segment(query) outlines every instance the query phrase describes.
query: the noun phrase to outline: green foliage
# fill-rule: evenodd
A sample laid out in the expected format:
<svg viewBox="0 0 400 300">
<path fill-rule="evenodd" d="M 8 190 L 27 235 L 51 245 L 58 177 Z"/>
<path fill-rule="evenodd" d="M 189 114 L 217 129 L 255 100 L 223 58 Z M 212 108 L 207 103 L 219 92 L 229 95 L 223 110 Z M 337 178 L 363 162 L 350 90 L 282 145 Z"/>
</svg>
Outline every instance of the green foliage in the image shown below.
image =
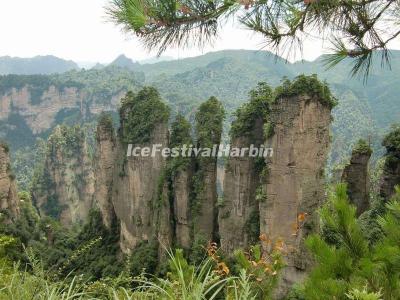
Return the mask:
<svg viewBox="0 0 400 300">
<path fill-rule="evenodd" d="M 178 114 L 175 120 L 171 125 L 171 129 L 170 146 L 171 148 L 175 147 L 179 147 L 185 144 L 189 146 L 192 142 L 191 135 L 191 127 L 190 123 L 186 120 L 184 116 L 180 114 Z"/>
<path fill-rule="evenodd" d="M 55 158 L 56 151 L 61 151 L 65 154 L 72 155 L 76 153 L 81 149 L 83 144 L 85 140 L 85 133 L 81 126 L 77 125 L 72 127 L 61 125 L 55 128 L 53 132 L 48 139 L 48 146 L 47 153 L 51 158 Z"/>
<path fill-rule="evenodd" d="M 390 169 L 395 169 L 399 163 L 400 159 L 400 126 L 398 125 L 394 125 L 391 130 L 384 138 L 382 145 L 386 148 L 385 163 L 385 168 Z"/>
<path fill-rule="evenodd" d="M 219 146 L 221 141 L 221 137 L 223 129 L 223 122 L 225 115 L 225 111 L 221 102 L 216 97 L 212 97 L 208 100 L 201 104 L 195 116 L 195 125 L 197 141 L 197 148 L 207 148 L 212 149 L 215 145 Z M 200 215 L 204 196 L 204 172 L 209 164 L 216 164 L 218 160 L 214 157 L 198 157 L 196 160 L 196 167 L 192 182 L 193 182 L 193 192 L 191 196 L 190 206 L 192 219 L 192 231 L 194 231 L 194 243 L 196 244 L 197 238 L 201 239 L 201 237 L 196 237 L 196 231 L 197 219 Z M 204 246 L 207 241 L 205 241 Z"/>
<path fill-rule="evenodd" d="M 61 205 L 59 202 L 57 195 L 53 194 L 51 194 L 47 196 L 45 204 L 40 208 L 45 212 L 45 214 L 48 216 L 56 220 L 59 220 L 62 213 L 66 206 Z"/>
<path fill-rule="evenodd" d="M 361 154 L 366 155 L 371 155 L 373 151 L 372 150 L 370 146 L 365 140 L 361 139 L 360 139 L 353 148 L 353 153 Z"/>
<path fill-rule="evenodd" d="M 2 147 L 4 149 L 5 153 L 9 153 L 10 149 L 9 150 L 9 145 L 5 142 L 4 141 L 0 141 L 0 147 Z"/>
<path fill-rule="evenodd" d="M 260 215 L 258 210 L 253 210 L 250 214 L 245 224 L 245 230 L 249 237 L 249 243 L 251 244 L 255 244 L 258 242 L 260 234 Z"/>
<path fill-rule="evenodd" d="M 169 144 L 170 148 L 176 148 L 180 149 L 183 145 L 187 145 L 188 147 L 193 144 L 191 136 L 191 125 L 182 115 L 178 114 L 175 120 L 171 125 L 170 142 Z M 175 176 L 179 171 L 190 165 L 192 158 L 179 155 L 178 157 L 171 157 L 168 161 L 167 169 L 171 176 Z"/>
<path fill-rule="evenodd" d="M 102 112 L 98 118 L 98 125 L 107 130 L 113 134 L 114 132 L 114 122 L 111 114 L 109 113 Z"/>
<path fill-rule="evenodd" d="M 400 125 L 397 125 L 393 126 L 391 131 L 385 136 L 383 142 L 383 146 L 386 147 L 387 151 L 390 153 L 399 153 L 400 151 Z"/>
<path fill-rule="evenodd" d="M 113 223 L 110 229 L 106 228 L 102 221 L 101 213 L 97 210 L 92 210 L 87 221 L 83 227 L 78 233 L 76 237 L 73 236 L 75 246 L 74 248 L 76 253 L 70 256 L 72 259 L 76 254 L 76 258 L 66 265 L 64 261 L 63 265 L 67 266 L 63 271 L 64 276 L 72 272 L 72 274 L 83 274 L 87 277 L 93 279 L 98 279 L 110 276 L 116 276 L 122 271 L 122 263 L 118 260 L 119 246 L 119 227 L 117 224 Z"/>
<path fill-rule="evenodd" d="M 251 135 L 252 131 L 254 130 L 255 122 L 260 119 L 265 123 L 269 112 L 269 105 L 273 99 L 273 90 L 268 84 L 264 82 L 260 82 L 257 87 L 250 92 L 250 102 L 247 103 L 241 106 L 235 113 L 236 120 L 232 124 L 231 131 L 230 133 L 233 138 L 245 135 L 246 136 Z"/>
<path fill-rule="evenodd" d="M 153 130 L 157 124 L 160 124 L 168 122 L 169 116 L 169 108 L 162 101 L 158 91 L 152 87 L 145 87 L 136 94 L 129 92 L 126 95 L 121 101 L 120 115 L 121 121 L 121 137 L 124 143 L 128 144 L 132 143 L 137 144 L 145 143 L 149 141 Z"/>
<path fill-rule="evenodd" d="M 336 244 L 332 246 L 325 242 L 320 236 L 315 235 L 307 238 L 307 244 L 314 256 L 317 263 L 306 282 L 304 291 L 306 299 L 350 299 L 371 299 L 367 297 L 382 297 L 378 299 L 395 299 L 400 293 L 400 246 L 398 242 L 400 237 L 400 189 L 397 189 L 396 195 L 387 206 L 386 214 L 378 218 L 378 222 L 383 234 L 375 243 L 370 245 L 364 236 L 361 227 L 355 217 L 356 208 L 349 204 L 345 185 L 339 185 L 334 193 L 330 195 L 330 201 L 321 211 L 322 222 L 336 235 Z"/>
<path fill-rule="evenodd" d="M 281 86 L 277 87 L 275 91 L 276 99 L 284 97 L 288 97 L 306 95 L 317 98 L 317 100 L 331 109 L 337 105 L 337 100 L 332 94 L 326 82 L 319 81 L 316 74 L 310 76 L 302 75 L 297 76 L 293 82 L 288 79 L 284 79 Z"/>
<path fill-rule="evenodd" d="M 32 189 L 32 183 L 37 182 L 38 177 L 41 173 L 43 169 L 44 163 L 47 147 L 46 142 L 42 139 L 38 138 L 34 146 L 21 148 L 14 152 L 13 160 L 12 164 L 17 176 L 18 190 L 27 191 Z"/>
<path fill-rule="evenodd" d="M 373 293 L 369 293 L 365 288 L 362 290 L 355 289 L 351 290 L 348 294 L 345 295 L 351 300 L 380 300 L 382 296 L 383 295 L 379 292 Z"/>
<path fill-rule="evenodd" d="M 196 125 L 197 143 L 203 148 L 211 148 L 215 145 L 219 145 L 223 128 L 222 124 L 225 117 L 225 111 L 221 102 L 215 97 L 211 97 L 210 99 L 205 102 L 201 104 L 195 117 Z"/>
<path fill-rule="evenodd" d="M 169 264 L 170 270 L 166 279 L 157 278 L 153 281 L 145 280 L 136 280 L 140 285 L 138 289 L 140 291 L 153 294 L 156 299 L 211 299 L 221 299 L 219 297 L 223 296 L 225 286 L 228 279 L 219 277 L 213 270 L 213 265 L 210 259 L 206 260 L 202 264 L 197 266 L 189 265 L 183 255 L 183 250 L 176 250 L 175 254 L 169 252 L 170 258 Z"/>
<path fill-rule="evenodd" d="M 11 253 L 15 253 L 18 247 L 17 246 L 17 240 L 13 237 L 5 235 L 0 235 L 0 269 L 6 269 L 11 267 L 12 265 L 12 259 L 15 257 L 12 257 Z"/>
<path fill-rule="evenodd" d="M 51 281 L 38 271 L 33 275 L 27 272 L 19 271 L 17 267 L 15 267 L 12 273 L 8 274 L 4 272 L 4 269 L 0 269 L 0 299 L 10 299 L 27 300 L 32 299 L 45 300 L 68 299 L 83 299 L 82 285 L 77 278 L 73 278 L 70 283 L 64 282 L 53 282 Z"/>
<path fill-rule="evenodd" d="M 4 234 L 15 238 L 17 242 L 17 246 L 14 251 L 7 252 L 14 262 L 20 261 L 23 268 L 30 261 L 22 249 L 27 247 L 38 258 L 45 269 L 55 278 L 63 278 L 70 274 L 81 275 L 87 279 L 97 279 L 109 276 L 116 276 L 122 271 L 122 265 L 118 260 L 118 253 L 119 229 L 114 223 L 110 230 L 104 227 L 99 211 L 91 211 L 87 222 L 78 232 L 74 229 L 68 230 L 55 221 L 49 218 L 40 218 L 30 201 L 29 197 L 26 193 L 20 195 L 25 198 L 21 204 L 21 212 L 19 217 L 13 223 L 5 224 L 1 223 L 0 230 L 0 234 Z"/>
<path fill-rule="evenodd" d="M 144 272 L 148 274 L 155 274 L 158 266 L 158 243 L 155 241 L 141 241 L 135 248 L 132 253 L 129 257 L 129 273 L 133 276 L 138 276 Z"/>
<path fill-rule="evenodd" d="M 21 147 L 30 146 L 35 143 L 35 139 L 29 126 L 27 122 L 23 116 L 16 112 L 12 111 L 8 116 L 7 120 L 0 120 L 0 127 L 1 135 L 9 144 L 11 149 L 15 150 Z"/>
<path fill-rule="evenodd" d="M 275 287 L 277 286 L 279 279 L 278 273 L 284 268 L 284 264 L 282 254 L 278 250 L 274 250 L 270 253 L 267 253 L 263 250 L 261 245 L 251 246 L 249 253 L 246 253 L 241 250 L 237 250 L 235 253 L 236 268 L 244 270 L 249 279 L 249 283 L 251 288 L 252 294 L 255 299 L 263 300 L 272 299 L 272 295 Z"/>
<path fill-rule="evenodd" d="M 194 233 L 193 241 L 191 247 L 189 254 L 189 260 L 191 264 L 195 265 L 199 265 L 207 259 L 207 254 L 206 249 L 208 241 L 203 235 Z"/>
</svg>

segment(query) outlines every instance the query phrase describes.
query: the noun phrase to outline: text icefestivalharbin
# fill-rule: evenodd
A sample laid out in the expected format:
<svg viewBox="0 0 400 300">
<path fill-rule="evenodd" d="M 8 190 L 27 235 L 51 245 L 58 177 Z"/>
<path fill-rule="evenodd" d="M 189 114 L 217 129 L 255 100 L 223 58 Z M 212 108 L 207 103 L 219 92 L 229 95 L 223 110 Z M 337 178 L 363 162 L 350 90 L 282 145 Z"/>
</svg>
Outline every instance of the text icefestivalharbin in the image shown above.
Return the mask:
<svg viewBox="0 0 400 300">
<path fill-rule="evenodd" d="M 151 146 L 147 146 L 143 147 L 130 144 L 129 143 L 127 151 L 127 157 L 154 157 L 160 154 L 165 158 L 170 157 L 174 158 L 177 157 L 255 157 L 272 157 L 274 153 L 273 148 L 268 148 L 263 145 L 257 147 L 253 144 L 248 147 L 232 147 L 229 145 L 215 145 L 211 148 L 198 148 L 191 145 L 183 145 L 180 147 L 171 148 L 165 147 L 161 144 L 155 144 Z"/>
</svg>

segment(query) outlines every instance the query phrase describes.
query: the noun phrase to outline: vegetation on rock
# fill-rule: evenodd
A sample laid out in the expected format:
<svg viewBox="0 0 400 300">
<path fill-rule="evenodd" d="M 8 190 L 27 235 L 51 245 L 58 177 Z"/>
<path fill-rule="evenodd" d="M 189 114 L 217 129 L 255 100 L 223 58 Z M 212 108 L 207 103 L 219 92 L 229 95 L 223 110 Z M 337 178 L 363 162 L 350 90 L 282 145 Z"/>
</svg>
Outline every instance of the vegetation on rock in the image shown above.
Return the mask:
<svg viewBox="0 0 400 300">
<path fill-rule="evenodd" d="M 121 121 L 121 137 L 123 142 L 127 144 L 142 144 L 149 141 L 154 128 L 158 124 L 164 123 L 168 122 L 169 116 L 169 109 L 165 103 L 161 99 L 159 92 L 154 87 L 145 87 L 136 94 L 132 92 L 128 92 L 125 97 L 121 101 L 120 115 Z"/>
<path fill-rule="evenodd" d="M 316 97 L 318 101 L 325 105 L 331 109 L 337 105 L 337 100 L 332 94 L 326 82 L 322 82 L 318 80 L 317 75 L 314 74 L 310 76 L 300 75 L 292 81 L 288 79 L 283 80 L 282 85 L 278 87 L 275 91 L 277 99 L 284 97 L 288 97 L 297 96 L 307 95 L 311 97 Z"/>
<path fill-rule="evenodd" d="M 250 101 L 242 105 L 234 114 L 235 118 L 236 118 L 232 125 L 230 134 L 232 138 L 243 136 L 250 135 L 257 119 L 261 119 L 265 123 L 267 122 L 267 118 L 269 110 L 269 106 L 273 99 L 273 90 L 268 84 L 264 82 L 260 82 L 257 87 L 250 92 Z"/>
<path fill-rule="evenodd" d="M 371 155 L 373 151 L 372 150 L 370 146 L 365 140 L 361 139 L 360 139 L 353 148 L 353 153 L 356 154 L 367 155 Z"/>
<path fill-rule="evenodd" d="M 399 153 L 400 151 L 400 125 L 396 125 L 398 126 L 393 126 L 391 131 L 386 135 L 383 141 L 383 146 L 386 147 L 386 148 L 389 153 Z"/>
</svg>

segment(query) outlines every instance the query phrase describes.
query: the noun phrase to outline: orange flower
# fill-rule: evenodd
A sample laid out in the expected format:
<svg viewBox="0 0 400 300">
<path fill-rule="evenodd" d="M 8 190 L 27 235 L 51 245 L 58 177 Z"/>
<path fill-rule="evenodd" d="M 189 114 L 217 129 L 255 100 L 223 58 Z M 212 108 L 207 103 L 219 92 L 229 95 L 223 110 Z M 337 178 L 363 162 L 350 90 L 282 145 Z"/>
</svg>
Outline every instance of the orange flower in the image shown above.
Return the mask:
<svg viewBox="0 0 400 300">
<path fill-rule="evenodd" d="M 298 222 L 304 222 L 307 215 L 307 213 L 300 213 L 298 216 Z"/>
<path fill-rule="evenodd" d="M 224 275 L 229 275 L 230 271 L 226 264 L 223 262 L 217 264 L 218 272 L 219 274 Z"/>
</svg>

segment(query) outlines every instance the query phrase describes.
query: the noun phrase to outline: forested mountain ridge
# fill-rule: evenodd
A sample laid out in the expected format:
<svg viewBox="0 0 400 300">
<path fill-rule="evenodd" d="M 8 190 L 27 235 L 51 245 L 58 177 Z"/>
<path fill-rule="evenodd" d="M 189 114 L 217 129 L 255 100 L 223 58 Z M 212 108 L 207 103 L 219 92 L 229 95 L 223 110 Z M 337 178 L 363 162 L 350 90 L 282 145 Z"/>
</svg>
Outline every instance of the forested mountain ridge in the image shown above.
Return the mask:
<svg viewBox="0 0 400 300">
<path fill-rule="evenodd" d="M 53 56 L 50 55 L 46 56 L 38 56 L 31 58 L 24 58 L 4 56 L 5 57 L 0 57 L 0 75 L 11 74 L 27 75 L 38 74 L 42 74 L 63 73 L 70 70 L 79 69 L 79 66 L 74 62 L 70 60 L 66 60 Z"/>
<path fill-rule="evenodd" d="M 301 73 L 310 74 L 316 73 L 322 79 L 326 79 L 340 104 L 333 110 L 334 121 L 332 125 L 333 133 L 333 143 L 330 164 L 336 164 L 349 156 L 352 145 L 361 137 L 371 141 L 376 149 L 380 149 L 381 138 L 390 125 L 400 118 L 400 102 L 397 98 L 400 79 L 395 77 L 400 67 L 400 51 L 392 51 L 392 69 L 381 70 L 377 63 L 365 85 L 361 79 L 349 77 L 349 66 L 345 63 L 332 70 L 326 71 L 323 65 L 323 56 L 313 62 L 300 62 L 292 64 L 270 53 L 261 51 L 229 50 L 210 53 L 197 57 L 141 65 L 121 56 L 116 60 L 129 63 L 123 67 L 112 64 L 106 67 L 87 70 L 73 70 L 62 74 L 44 75 L 9 75 L 0 77 L 0 97 L 1 101 L 0 122 L 0 137 L 10 143 L 13 156 L 17 150 L 34 145 L 36 137 L 46 138 L 57 124 L 92 123 L 101 111 L 112 111 L 116 117 L 119 100 L 129 90 L 137 90 L 140 86 L 150 85 L 155 86 L 171 107 L 171 118 L 180 112 L 191 120 L 200 103 L 211 96 L 215 96 L 219 98 L 227 110 L 227 125 L 231 119 L 231 113 L 247 99 L 248 91 L 256 86 L 259 81 L 265 81 L 276 87 L 284 77 L 293 78 Z M 225 127 L 225 142 L 228 128 Z"/>
</svg>

